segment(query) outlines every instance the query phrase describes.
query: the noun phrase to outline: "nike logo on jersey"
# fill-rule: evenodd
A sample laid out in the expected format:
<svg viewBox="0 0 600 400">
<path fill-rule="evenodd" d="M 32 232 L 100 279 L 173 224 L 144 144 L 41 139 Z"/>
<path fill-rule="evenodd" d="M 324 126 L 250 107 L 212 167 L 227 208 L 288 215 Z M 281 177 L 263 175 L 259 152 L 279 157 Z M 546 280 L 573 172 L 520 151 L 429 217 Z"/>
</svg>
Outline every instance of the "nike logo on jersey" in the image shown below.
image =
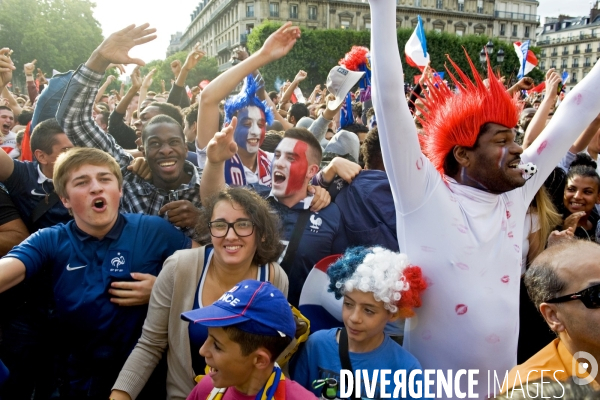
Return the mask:
<svg viewBox="0 0 600 400">
<path fill-rule="evenodd" d="M 72 271 L 77 270 L 83 268 L 84 268 L 88 265 L 86 265 L 75 267 L 70 267 L 70 264 L 68 264 L 66 268 L 67 271 Z"/>
<path fill-rule="evenodd" d="M 45 196 L 48 194 L 44 193 L 39 193 L 34 190 L 36 189 L 32 189 L 31 194 L 37 196 Z"/>
</svg>

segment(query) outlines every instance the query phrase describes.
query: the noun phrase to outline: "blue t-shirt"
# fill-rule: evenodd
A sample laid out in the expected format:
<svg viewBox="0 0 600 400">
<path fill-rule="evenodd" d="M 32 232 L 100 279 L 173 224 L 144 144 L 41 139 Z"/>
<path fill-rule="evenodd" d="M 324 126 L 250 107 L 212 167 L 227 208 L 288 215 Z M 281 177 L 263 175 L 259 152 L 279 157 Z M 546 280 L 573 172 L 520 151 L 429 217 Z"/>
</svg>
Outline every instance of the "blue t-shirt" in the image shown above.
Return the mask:
<svg viewBox="0 0 600 400">
<path fill-rule="evenodd" d="M 196 375 L 203 375 L 206 365 L 204 357 L 200 356 L 199 351 L 201 347 L 208 337 L 208 330 L 206 326 L 199 324 L 189 323 L 188 330 L 192 360 L 192 366 Z M 205 252 L 204 263 L 200 281 L 198 283 L 197 289 L 195 293 L 193 309 L 196 309 L 204 307 L 201 300 L 203 288 L 208 270 L 207 266 L 209 265 L 213 255 L 214 247 L 211 245 L 206 245 Z M 257 280 L 263 282 L 270 280 L 270 271 L 268 263 L 259 266 L 258 271 Z"/>
<path fill-rule="evenodd" d="M 112 281 L 132 281 L 131 272 L 148 273 L 157 276 L 164 261 L 177 250 L 190 248 L 191 240 L 161 217 L 133 214 L 120 214 L 114 226 L 101 241 L 80 230 L 73 221 L 37 231 L 5 256 L 18 259 L 26 266 L 26 280 L 47 271 L 52 289 L 59 326 L 64 340 L 65 356 L 68 360 L 68 372 L 71 385 L 81 389 L 95 386 L 93 381 L 95 376 L 118 373 L 139 338 L 147 310 L 147 305 L 137 306 L 119 306 L 110 302 L 109 288 Z"/>
<path fill-rule="evenodd" d="M 72 218 L 60 200 L 44 214 L 41 216 L 34 226 L 29 226 L 31 215 L 39 202 L 44 200 L 46 196 L 54 191 L 54 187 L 52 181 L 40 179 L 37 162 L 23 162 L 13 159 L 14 169 L 11 175 L 4 183 L 23 220 L 27 225 L 31 232 L 43 228 L 51 227 L 60 223 L 65 223 L 73 219 Z"/>
<path fill-rule="evenodd" d="M 348 245 L 347 239 L 340 211 L 334 203 L 317 212 L 309 211 L 310 215 L 305 227 L 292 265 L 281 265 L 285 252 L 280 257 L 279 262 L 286 273 L 289 279 L 289 287 L 288 300 L 293 306 L 298 307 L 300 296 L 305 280 L 315 264 L 322 259 L 330 255 L 344 253 Z M 261 185 L 255 184 L 251 185 L 258 194 L 267 199 L 280 218 L 283 244 L 287 247 L 299 216 L 304 210 L 309 208 L 312 196 L 291 207 L 278 202 L 270 193 L 271 188 Z"/>
<path fill-rule="evenodd" d="M 290 374 L 292 379 L 313 392 L 318 397 L 321 393 L 321 388 L 313 389 L 312 384 L 316 379 L 335 378 L 339 383 L 340 379 L 341 362 L 339 356 L 339 348 L 336 338 L 338 328 L 319 331 L 310 336 L 305 345 L 292 361 L 290 365 Z M 406 370 L 406 380 L 412 370 L 421 369 L 420 364 L 416 358 L 386 335 L 381 345 L 372 351 L 364 353 L 349 353 L 352 369 L 368 370 L 371 377 L 373 370 L 389 369 L 393 373 L 385 377 L 392 382 L 388 386 L 387 393 L 391 395 L 394 389 L 393 374 L 396 370 Z M 380 398 L 380 386 L 379 381 L 376 386 L 375 398 Z M 366 398 L 364 383 L 361 392 L 362 397 Z M 422 380 L 422 375 L 418 375 L 418 380 Z"/>
</svg>

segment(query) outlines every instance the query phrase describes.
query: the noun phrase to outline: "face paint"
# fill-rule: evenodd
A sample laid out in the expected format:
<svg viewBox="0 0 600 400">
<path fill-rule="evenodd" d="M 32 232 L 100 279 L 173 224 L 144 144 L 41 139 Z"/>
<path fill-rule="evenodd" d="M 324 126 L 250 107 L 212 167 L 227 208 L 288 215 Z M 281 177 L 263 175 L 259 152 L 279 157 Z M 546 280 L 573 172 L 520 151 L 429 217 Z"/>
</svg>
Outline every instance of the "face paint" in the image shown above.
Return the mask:
<svg viewBox="0 0 600 400">
<path fill-rule="evenodd" d="M 305 190 L 304 184 L 308 167 L 307 153 L 308 145 L 304 142 L 289 138 L 284 138 L 277 147 L 272 166 L 272 191 L 275 196 L 279 198 L 289 196 L 301 191 Z"/>
<path fill-rule="evenodd" d="M 257 106 L 249 106 L 239 111 L 238 116 L 238 123 L 234 135 L 234 139 L 238 146 L 250 153 L 256 153 L 264 140 L 266 132 L 266 125 L 264 113 Z"/>
</svg>

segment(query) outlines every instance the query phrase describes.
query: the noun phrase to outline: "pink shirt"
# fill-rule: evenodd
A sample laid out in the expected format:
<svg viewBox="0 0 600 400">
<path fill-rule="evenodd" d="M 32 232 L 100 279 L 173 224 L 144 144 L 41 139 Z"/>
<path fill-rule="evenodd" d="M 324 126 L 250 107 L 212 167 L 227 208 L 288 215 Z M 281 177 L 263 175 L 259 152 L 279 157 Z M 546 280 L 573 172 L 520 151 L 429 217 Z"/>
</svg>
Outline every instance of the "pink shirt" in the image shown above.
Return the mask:
<svg viewBox="0 0 600 400">
<path fill-rule="evenodd" d="M 307 400 L 316 399 L 313 393 L 307 390 L 297 383 L 289 379 L 285 379 L 286 389 L 286 400 Z M 214 387 L 210 378 L 205 376 L 195 387 L 186 400 L 206 400 L 211 391 Z M 257 395 L 246 395 L 231 387 L 225 393 L 222 400 L 254 400 Z"/>
</svg>

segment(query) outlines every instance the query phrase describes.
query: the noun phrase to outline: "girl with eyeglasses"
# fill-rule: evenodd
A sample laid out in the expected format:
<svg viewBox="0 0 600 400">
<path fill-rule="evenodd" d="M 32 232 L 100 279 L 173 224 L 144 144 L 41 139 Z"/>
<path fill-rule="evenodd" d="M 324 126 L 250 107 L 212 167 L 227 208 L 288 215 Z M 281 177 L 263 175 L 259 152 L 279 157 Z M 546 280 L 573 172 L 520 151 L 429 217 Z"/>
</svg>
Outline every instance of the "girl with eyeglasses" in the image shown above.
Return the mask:
<svg viewBox="0 0 600 400">
<path fill-rule="evenodd" d="M 204 358 L 199 355 L 199 350 L 208 336 L 208 330 L 199 324 L 190 324 L 179 317 L 182 312 L 212 304 L 237 283 L 247 279 L 271 282 L 287 296 L 288 288 L 288 277 L 276 261 L 283 248 L 280 242 L 277 215 L 271 211 L 266 201 L 253 192 L 243 188 L 230 187 L 204 204 L 200 221 L 196 229 L 198 236 L 205 246 L 188 251 L 178 251 L 166 261 L 153 289 L 141 338 L 121 371 L 110 397 L 115 400 L 136 398 L 151 375 L 166 348 L 168 365 L 167 382 L 167 399 L 185 399 L 195 385 L 195 377 L 204 374 L 205 364 Z"/>
</svg>

